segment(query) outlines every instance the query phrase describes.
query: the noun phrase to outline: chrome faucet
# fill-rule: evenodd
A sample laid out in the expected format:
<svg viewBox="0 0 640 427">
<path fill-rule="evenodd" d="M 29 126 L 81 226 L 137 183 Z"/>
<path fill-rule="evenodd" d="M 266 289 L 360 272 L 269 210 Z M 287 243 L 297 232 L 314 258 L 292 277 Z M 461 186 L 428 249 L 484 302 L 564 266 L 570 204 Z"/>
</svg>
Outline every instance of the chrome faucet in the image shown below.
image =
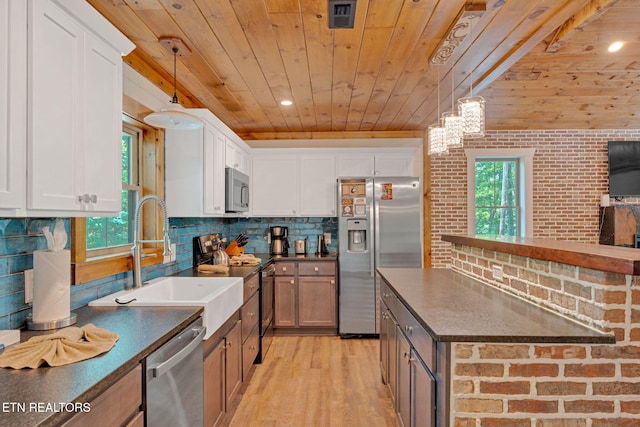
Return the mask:
<svg viewBox="0 0 640 427">
<path fill-rule="evenodd" d="M 134 283 L 133 287 L 138 288 L 142 286 L 141 267 L 141 259 L 156 256 L 155 254 L 141 255 L 141 243 L 163 243 L 163 256 L 171 256 L 171 245 L 168 233 L 169 228 L 167 211 L 165 202 L 160 197 L 153 195 L 148 195 L 139 200 L 136 207 L 134 218 L 134 244 L 132 248 L 133 261 Z M 140 234 L 141 234 L 140 225 L 140 212 L 143 204 L 150 200 L 154 200 L 161 206 L 162 210 L 164 224 L 163 227 L 163 240 L 142 240 Z"/>
</svg>

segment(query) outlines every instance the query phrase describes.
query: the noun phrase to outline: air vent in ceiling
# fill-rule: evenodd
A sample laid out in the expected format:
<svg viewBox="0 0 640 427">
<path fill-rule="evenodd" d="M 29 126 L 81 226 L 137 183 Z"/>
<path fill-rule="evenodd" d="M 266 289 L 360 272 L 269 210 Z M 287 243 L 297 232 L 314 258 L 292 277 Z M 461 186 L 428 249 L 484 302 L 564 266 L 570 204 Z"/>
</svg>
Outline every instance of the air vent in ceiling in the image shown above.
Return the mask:
<svg viewBox="0 0 640 427">
<path fill-rule="evenodd" d="M 354 24 L 356 5 L 356 0 L 329 0 L 329 28 L 353 28 Z"/>
</svg>

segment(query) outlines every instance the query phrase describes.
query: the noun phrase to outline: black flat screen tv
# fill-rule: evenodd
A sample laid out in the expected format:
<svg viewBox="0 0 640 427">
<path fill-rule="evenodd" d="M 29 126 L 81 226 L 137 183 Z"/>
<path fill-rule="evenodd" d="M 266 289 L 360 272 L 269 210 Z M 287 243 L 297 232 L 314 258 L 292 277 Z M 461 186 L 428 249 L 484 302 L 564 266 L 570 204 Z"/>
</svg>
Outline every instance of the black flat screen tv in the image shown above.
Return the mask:
<svg viewBox="0 0 640 427">
<path fill-rule="evenodd" d="M 609 186 L 609 195 L 613 197 L 634 196 L 640 196 L 640 141 L 609 141 L 608 146 Z"/>
</svg>

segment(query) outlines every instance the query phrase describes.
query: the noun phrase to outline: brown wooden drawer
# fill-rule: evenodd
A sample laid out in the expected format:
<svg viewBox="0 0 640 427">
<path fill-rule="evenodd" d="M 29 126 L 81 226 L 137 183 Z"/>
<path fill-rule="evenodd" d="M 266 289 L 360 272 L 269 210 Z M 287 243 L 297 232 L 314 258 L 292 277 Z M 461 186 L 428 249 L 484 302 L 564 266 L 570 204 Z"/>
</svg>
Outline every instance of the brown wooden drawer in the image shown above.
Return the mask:
<svg viewBox="0 0 640 427">
<path fill-rule="evenodd" d="M 255 293 L 252 298 L 241 307 L 242 333 L 242 341 L 245 342 L 251 330 L 258 325 L 259 321 L 259 294 Z"/>
<path fill-rule="evenodd" d="M 259 330 L 256 326 L 249 334 L 246 341 L 243 345 L 243 381 L 247 381 L 248 374 L 257 356 L 259 349 Z"/>
<path fill-rule="evenodd" d="M 325 261 L 321 262 L 298 262 L 298 274 L 301 276 L 335 276 L 336 272 L 336 266 L 335 262 L 331 261 Z"/>
<path fill-rule="evenodd" d="M 288 275 L 295 275 L 296 273 L 296 263 L 294 262 L 286 262 L 276 261 L 275 266 L 275 275 L 277 276 Z"/>
<path fill-rule="evenodd" d="M 384 302 L 391 312 L 394 318 L 397 319 L 398 317 L 398 310 L 400 303 L 396 295 L 388 286 L 383 280 L 380 280 L 380 297 Z"/>
<path fill-rule="evenodd" d="M 122 426 L 135 414 L 139 412 L 142 401 L 142 369 L 139 364 L 123 377 L 117 381 L 104 392 L 92 401 L 89 412 L 79 412 L 64 424 L 65 427 L 76 426 L 83 427 L 92 425 L 95 426 Z"/>
<path fill-rule="evenodd" d="M 396 318 L 400 328 L 409 340 L 423 361 L 432 372 L 436 372 L 436 347 L 435 343 L 431 337 L 426 331 L 418 322 L 416 318 L 410 313 L 404 304 L 399 303 Z"/>
<path fill-rule="evenodd" d="M 259 287 L 259 274 L 257 274 L 244 281 L 243 300 L 245 303 L 258 291 Z"/>
</svg>

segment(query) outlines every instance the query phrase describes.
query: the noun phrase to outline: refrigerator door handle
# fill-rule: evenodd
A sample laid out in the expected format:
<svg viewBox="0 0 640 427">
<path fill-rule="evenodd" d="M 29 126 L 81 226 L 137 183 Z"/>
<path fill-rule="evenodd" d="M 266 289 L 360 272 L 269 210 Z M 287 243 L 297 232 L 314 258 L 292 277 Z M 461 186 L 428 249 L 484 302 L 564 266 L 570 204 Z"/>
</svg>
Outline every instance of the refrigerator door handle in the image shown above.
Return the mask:
<svg viewBox="0 0 640 427">
<path fill-rule="evenodd" d="M 374 237 L 373 241 L 373 245 L 370 245 L 371 265 L 371 277 L 375 277 L 375 271 L 376 267 L 379 263 L 379 238 L 380 236 L 378 219 L 379 217 L 379 209 L 376 197 L 376 183 L 372 179 L 372 188 L 370 205 L 374 208 L 369 210 L 369 220 L 370 228 Z"/>
</svg>

